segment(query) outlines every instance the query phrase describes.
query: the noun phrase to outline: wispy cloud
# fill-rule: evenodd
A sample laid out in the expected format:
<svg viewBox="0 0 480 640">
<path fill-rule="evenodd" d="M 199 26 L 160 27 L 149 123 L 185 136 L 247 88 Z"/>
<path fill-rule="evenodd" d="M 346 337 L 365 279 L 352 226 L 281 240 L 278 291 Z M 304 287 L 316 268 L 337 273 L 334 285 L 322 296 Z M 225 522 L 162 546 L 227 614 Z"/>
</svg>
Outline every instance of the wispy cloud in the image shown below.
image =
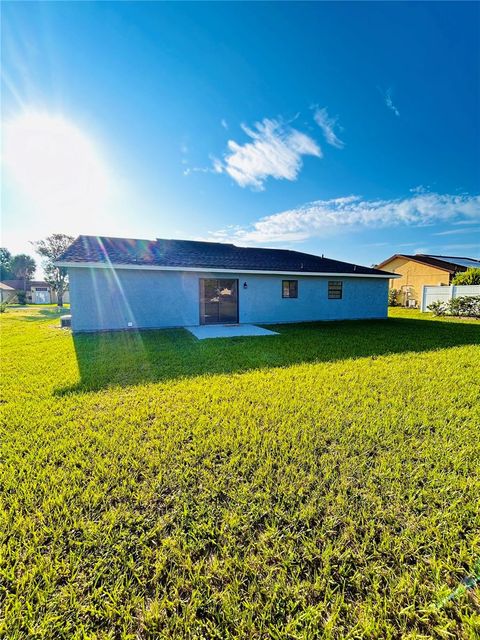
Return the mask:
<svg viewBox="0 0 480 640">
<path fill-rule="evenodd" d="M 480 229 L 480 228 L 460 228 L 458 229 L 452 229 L 434 233 L 433 235 L 438 236 L 449 236 L 453 235 L 472 234 L 480 234 Z M 472 223 L 478 224 L 479 220 L 473 220 Z M 479 243 L 480 245 L 480 239 Z"/>
<path fill-rule="evenodd" d="M 467 225 L 478 224 L 478 220 L 474 219 L 472 220 L 463 220 L 457 221 L 452 224 L 456 225 Z"/>
<path fill-rule="evenodd" d="M 221 170 L 217 170 L 215 167 L 215 162 L 217 162 L 213 160 L 214 164 L 213 166 L 205 167 L 188 167 L 183 171 L 183 175 L 186 176 L 190 175 L 194 173 L 221 173 Z"/>
<path fill-rule="evenodd" d="M 264 217 L 248 226 L 229 227 L 210 233 L 210 239 L 250 244 L 302 241 L 312 237 L 325 235 L 334 230 L 366 227 L 371 228 L 385 228 L 403 226 L 422 226 L 461 219 L 475 219 L 480 222 L 480 196 L 439 194 L 435 193 L 419 193 L 402 199 L 384 200 L 366 200 L 354 195 L 334 199 L 314 201 L 299 207 Z"/>
<path fill-rule="evenodd" d="M 467 243 L 465 244 L 453 244 L 443 245 L 444 250 L 445 249 L 454 250 L 476 250 L 478 256 L 479 254 L 479 244 L 477 243 Z"/>
<path fill-rule="evenodd" d="M 386 106 L 398 117 L 400 116 L 400 112 L 399 111 L 393 102 L 392 94 L 392 90 L 393 89 L 389 88 L 384 91 L 382 91 L 384 98 Z"/>
<path fill-rule="evenodd" d="M 217 173 L 227 173 L 240 187 L 251 187 L 258 190 L 263 190 L 265 181 L 270 177 L 278 180 L 283 179 L 292 181 L 296 180 L 303 164 L 302 156 L 309 155 L 321 158 L 322 154 L 320 147 L 312 138 L 277 119 L 266 119 L 256 123 L 253 128 L 242 125 L 243 130 L 252 141 L 242 145 L 230 139 L 228 143 L 228 151 L 222 160 L 216 159 L 213 164 L 213 170 Z"/>
<path fill-rule="evenodd" d="M 341 149 L 345 146 L 343 141 L 339 139 L 335 132 L 335 127 L 337 127 L 338 117 L 330 117 L 326 108 L 320 108 L 316 107 L 314 113 L 314 120 L 322 130 L 324 136 L 327 143 L 337 148 Z"/>
<path fill-rule="evenodd" d="M 221 126 L 226 130 L 228 130 L 228 125 L 227 121 L 223 118 L 221 121 Z"/>
<path fill-rule="evenodd" d="M 373 247 L 379 247 L 388 246 L 392 244 L 391 242 L 376 242 L 372 243 L 369 243 L 364 246 Z"/>
</svg>

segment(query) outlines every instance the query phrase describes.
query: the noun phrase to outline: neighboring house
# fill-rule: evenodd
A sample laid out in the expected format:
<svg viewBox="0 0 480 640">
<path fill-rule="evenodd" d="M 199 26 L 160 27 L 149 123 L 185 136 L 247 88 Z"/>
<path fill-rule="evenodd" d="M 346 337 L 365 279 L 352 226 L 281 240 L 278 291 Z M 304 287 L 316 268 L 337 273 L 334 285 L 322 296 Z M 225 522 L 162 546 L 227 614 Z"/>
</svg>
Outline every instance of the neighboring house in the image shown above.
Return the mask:
<svg viewBox="0 0 480 640">
<path fill-rule="evenodd" d="M 15 297 L 16 293 L 15 289 L 8 285 L 2 282 L 0 282 L 0 303 L 7 302 L 11 300 Z"/>
<path fill-rule="evenodd" d="M 395 289 L 399 292 L 397 296 L 397 301 L 404 306 L 419 306 L 422 298 L 422 292 L 423 286 L 432 285 L 449 285 L 456 273 L 465 271 L 472 267 L 480 267 L 480 261 L 473 258 L 419 254 L 414 255 L 396 254 L 377 265 L 377 269 L 385 269 L 400 276 L 398 280 L 391 279 L 389 285 L 390 289 Z"/>
<path fill-rule="evenodd" d="M 353 319 L 382 318 L 387 317 L 388 279 L 396 275 L 383 271 L 289 250 L 248 248 L 222 243 L 158 239 L 154 241 L 90 236 L 79 236 L 55 264 L 68 268 L 73 332 L 87 331 L 188 326 L 203 324 L 274 323 Z"/>
<path fill-rule="evenodd" d="M 14 291 L 11 293 L 24 292 L 26 293 L 26 302 L 29 304 L 42 304 L 57 303 L 57 298 L 56 293 L 48 283 L 43 281 L 16 279 L 14 280 L 6 279 L 1 284 L 8 286 Z M 68 302 L 69 300 L 67 291 L 64 295 L 64 302 Z"/>
</svg>

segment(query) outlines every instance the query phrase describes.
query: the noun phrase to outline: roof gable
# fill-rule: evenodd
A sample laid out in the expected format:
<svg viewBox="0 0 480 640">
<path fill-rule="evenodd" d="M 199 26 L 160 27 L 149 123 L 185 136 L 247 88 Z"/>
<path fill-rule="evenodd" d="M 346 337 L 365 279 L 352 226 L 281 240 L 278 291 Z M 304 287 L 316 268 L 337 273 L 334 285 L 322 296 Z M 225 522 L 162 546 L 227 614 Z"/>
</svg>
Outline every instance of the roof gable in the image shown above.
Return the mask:
<svg viewBox="0 0 480 640">
<path fill-rule="evenodd" d="M 1 289 L 5 291 L 14 291 L 15 289 L 4 282 L 0 282 L 0 289 Z"/>
<path fill-rule="evenodd" d="M 79 266 L 83 264 L 120 267 L 131 266 L 137 268 L 204 269 L 224 271 L 252 271 L 310 273 L 322 273 L 386 276 L 386 272 L 375 269 L 292 250 L 248 247 L 239 247 L 235 245 L 222 243 L 169 239 L 146 240 L 90 236 L 79 236 L 56 263 L 62 266 Z"/>
</svg>

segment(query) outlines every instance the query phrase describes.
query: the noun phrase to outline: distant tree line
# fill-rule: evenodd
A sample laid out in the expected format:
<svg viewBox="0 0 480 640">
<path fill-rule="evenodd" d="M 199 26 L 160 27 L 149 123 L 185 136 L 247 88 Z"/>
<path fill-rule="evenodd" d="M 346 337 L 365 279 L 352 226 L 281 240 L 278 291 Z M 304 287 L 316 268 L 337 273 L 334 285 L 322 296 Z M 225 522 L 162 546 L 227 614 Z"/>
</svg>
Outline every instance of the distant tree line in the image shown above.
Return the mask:
<svg viewBox="0 0 480 640">
<path fill-rule="evenodd" d="M 56 294 L 58 306 L 63 306 L 63 296 L 68 287 L 68 275 L 65 268 L 56 267 L 54 263 L 64 252 L 73 241 L 74 237 L 64 234 L 53 234 L 42 240 L 31 242 L 37 254 L 42 258 L 42 265 L 45 275 L 45 280 Z M 26 290 L 28 282 L 32 280 L 36 270 L 36 263 L 33 257 L 26 254 L 13 255 L 7 248 L 0 248 L 0 281 L 11 280 L 23 280 L 24 290 Z"/>
<path fill-rule="evenodd" d="M 8 249 L 4 248 L 0 248 L 0 281 L 16 279 L 28 281 L 32 279 L 36 269 L 36 264 L 34 259 L 26 254 L 22 254 L 12 255 Z"/>
</svg>

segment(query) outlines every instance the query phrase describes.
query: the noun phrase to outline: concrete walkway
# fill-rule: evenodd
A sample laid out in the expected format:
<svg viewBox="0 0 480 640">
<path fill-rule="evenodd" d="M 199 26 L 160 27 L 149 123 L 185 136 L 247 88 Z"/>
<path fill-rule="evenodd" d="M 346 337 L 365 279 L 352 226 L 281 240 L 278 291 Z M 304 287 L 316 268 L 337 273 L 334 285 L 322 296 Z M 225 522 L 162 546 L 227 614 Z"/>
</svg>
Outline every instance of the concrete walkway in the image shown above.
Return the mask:
<svg viewBox="0 0 480 640">
<path fill-rule="evenodd" d="M 226 338 L 246 336 L 255 336 L 278 335 L 278 333 L 250 324 L 224 325 L 218 324 L 220 325 L 206 325 L 190 327 L 186 327 L 197 339 L 221 338 Z"/>
</svg>

